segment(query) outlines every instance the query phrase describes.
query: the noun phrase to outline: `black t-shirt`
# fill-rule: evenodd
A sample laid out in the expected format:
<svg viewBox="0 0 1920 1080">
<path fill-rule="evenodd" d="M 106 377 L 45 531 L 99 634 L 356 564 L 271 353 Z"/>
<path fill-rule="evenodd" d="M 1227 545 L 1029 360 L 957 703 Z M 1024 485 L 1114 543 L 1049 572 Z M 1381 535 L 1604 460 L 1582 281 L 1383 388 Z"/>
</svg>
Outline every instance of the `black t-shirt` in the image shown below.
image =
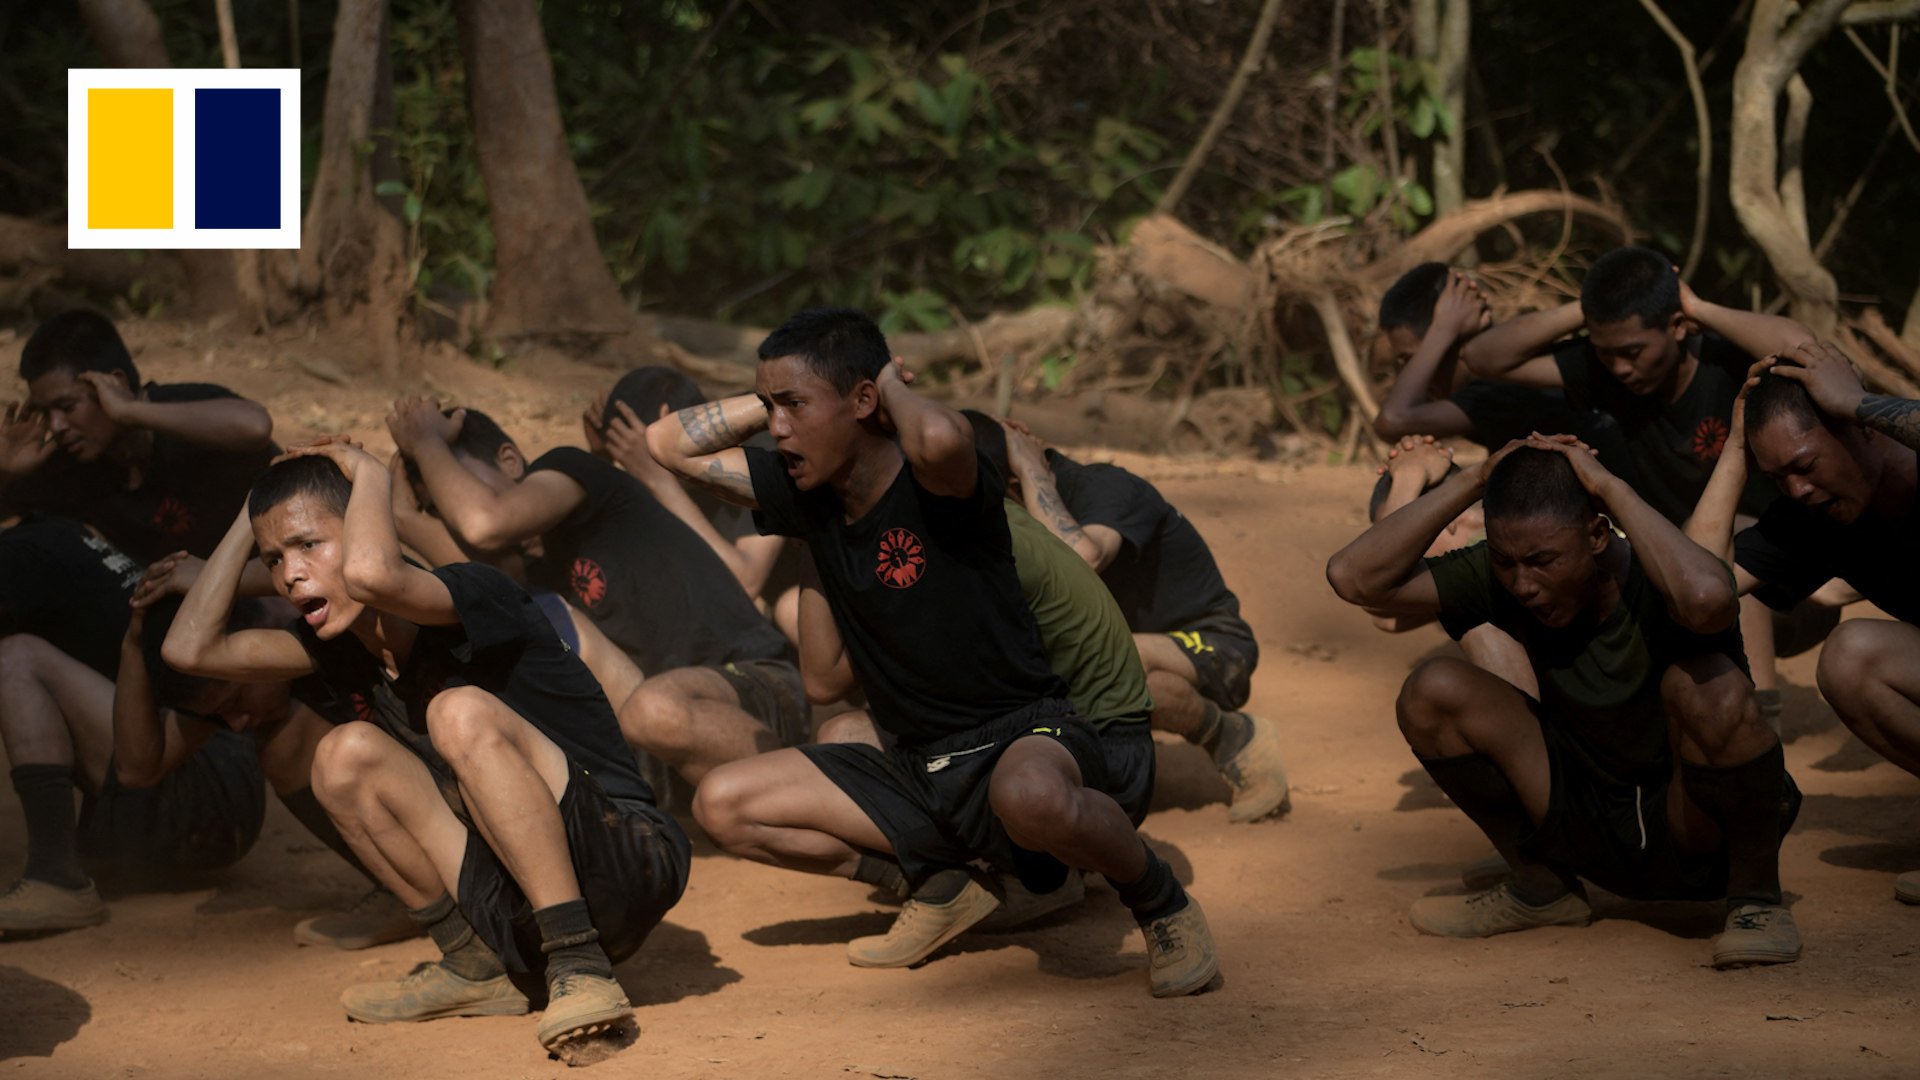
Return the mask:
<svg viewBox="0 0 1920 1080">
<path fill-rule="evenodd" d="M 746 449 L 762 532 L 806 539 L 854 674 L 866 692 L 876 724 L 909 746 L 967 731 L 1050 698 L 1066 699 L 1067 687 L 1050 668 L 1018 579 L 1002 500 L 1006 480 L 987 457 L 977 454 L 978 487 L 970 498 L 936 496 L 920 486 L 904 461 L 890 487 L 864 516 L 848 524 L 839 498 L 829 487 L 800 492 L 776 452 Z"/>
<path fill-rule="evenodd" d="M 1082 526 L 1099 525 L 1113 529 L 1122 537 L 1122 548 L 1100 574 L 1125 615 L 1129 627 L 1137 632 L 1168 632 L 1194 627 L 1216 613 L 1239 617 L 1238 598 L 1228 589 L 1210 549 L 1193 525 L 1146 480 L 1111 464 L 1081 464 L 1051 449 L 1046 456 L 1064 504 Z"/>
<path fill-rule="evenodd" d="M 243 506 L 253 481 L 269 464 L 276 451 L 270 447 L 241 453 L 197 446 L 166 434 L 154 433 L 151 458 L 138 488 L 129 491 L 125 467 L 104 458 L 84 464 L 61 451 L 34 473 L 16 482 L 5 492 L 5 502 L 13 511 L 38 510 L 83 520 L 143 565 L 180 549 L 203 558 L 210 556 Z M 159 403 L 191 402 L 236 397 L 228 389 L 208 384 L 152 385 L 146 389 L 149 400 Z"/>
<path fill-rule="evenodd" d="M 688 666 L 717 666 L 737 660 L 777 659 L 788 655 L 786 640 L 757 611 L 729 569 L 696 533 L 655 499 L 639 480 L 583 450 L 564 446 L 539 457 L 528 471 L 552 470 L 571 478 L 585 490 L 586 498 L 567 518 L 541 535 L 543 554 L 528 563 L 528 580 L 574 600 L 613 642 L 632 657 L 646 676 Z"/>
<path fill-rule="evenodd" d="M 1920 501 L 1912 501 L 1892 520 L 1864 515 L 1851 524 L 1838 523 L 1789 499 L 1781 497 L 1754 524 L 1735 537 L 1735 562 L 1765 584 L 1754 594 L 1773 608 L 1789 609 L 1836 576 L 1843 579 L 1888 614 L 1907 623 L 1920 624 L 1920 572 L 1914 561 L 1920 554 Z"/>
<path fill-rule="evenodd" d="M 1596 443 L 1603 464 L 1626 481 L 1653 508 L 1674 523 L 1681 523 L 1693 513 L 1727 438 L 1732 407 L 1754 358 L 1717 334 L 1701 333 L 1689 338 L 1685 346 L 1698 358 L 1696 373 L 1678 400 L 1670 404 L 1631 393 L 1603 367 L 1586 336 L 1569 339 L 1552 353 L 1562 378 L 1567 403 L 1576 410 L 1596 409 L 1618 421 L 1622 443 L 1617 447 Z M 1759 515 L 1778 495 L 1768 478 L 1756 473 L 1749 480 L 1740 503 L 1741 512 Z"/>
<path fill-rule="evenodd" d="M 120 647 L 130 616 L 129 599 L 144 570 L 139 564 L 71 518 L 35 515 L 0 533 L 0 635 L 33 634 L 111 679 L 117 671 Z"/>
<path fill-rule="evenodd" d="M 1476 378 L 1460 386 L 1447 399 L 1463 411 L 1473 428 L 1468 438 L 1492 451 L 1537 430 L 1545 434 L 1582 432 L 1562 392 Z"/>
<path fill-rule="evenodd" d="M 398 678 L 390 678 L 377 658 L 349 633 L 323 641 L 303 621 L 294 630 L 327 686 L 340 701 L 349 702 L 357 719 L 377 724 L 427 762 L 444 792 L 450 791 L 451 770 L 431 745 L 426 724 L 427 705 L 442 689 L 474 685 L 499 698 L 565 752 L 574 765 L 591 773 L 610 798 L 652 805 L 654 793 L 642 777 L 602 689 L 580 659 L 560 641 L 545 616 L 524 590 L 496 569 L 482 564 L 461 562 L 431 571 L 449 588 L 460 622 L 449 626 L 420 627 Z"/>
<path fill-rule="evenodd" d="M 1677 624 L 1631 549 L 1618 605 L 1598 622 L 1584 617 L 1565 627 L 1547 627 L 1526 610 L 1494 577 L 1488 545 L 1482 542 L 1425 560 L 1440 601 L 1439 623 L 1456 641 L 1479 625 L 1490 624 L 1508 633 L 1525 649 L 1539 684 L 1545 715 L 1568 730 L 1595 764 L 1621 783 L 1651 783 L 1668 779 L 1668 727 L 1660 694 L 1660 678 L 1676 661 L 1720 652 L 1745 668 L 1745 656 L 1737 623 L 1716 634 L 1698 634 Z"/>
</svg>

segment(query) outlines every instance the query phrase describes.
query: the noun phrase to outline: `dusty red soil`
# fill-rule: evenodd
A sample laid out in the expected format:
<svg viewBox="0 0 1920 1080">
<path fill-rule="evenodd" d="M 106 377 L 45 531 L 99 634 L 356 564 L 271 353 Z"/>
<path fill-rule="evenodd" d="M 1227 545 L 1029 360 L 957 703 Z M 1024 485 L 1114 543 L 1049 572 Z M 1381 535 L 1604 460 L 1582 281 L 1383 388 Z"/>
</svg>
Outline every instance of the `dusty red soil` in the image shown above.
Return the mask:
<svg viewBox="0 0 1920 1080">
<path fill-rule="evenodd" d="M 638 1008 L 639 1042 L 593 1072 L 656 1077 L 747 1076 L 963 1077 L 968 1076 L 1913 1076 L 1920 1067 L 1920 1032 L 1912 1021 L 1920 969 L 1920 913 L 1891 900 L 1891 873 L 1920 865 L 1920 785 L 1854 744 L 1812 694 L 1813 656 L 1790 660 L 1789 764 L 1808 798 L 1782 862 L 1807 950 L 1797 965 L 1724 973 L 1707 967 L 1714 906 L 1600 904 L 1602 919 L 1589 928 L 1540 930 L 1471 944 L 1420 937 L 1403 918 L 1414 897 L 1459 888 L 1457 870 L 1487 847 L 1419 774 L 1393 727 L 1392 698 L 1411 664 L 1447 645 L 1437 629 L 1389 638 L 1334 598 L 1321 576 L 1325 558 L 1359 528 L 1367 471 L 1341 467 L 1193 463 L 1128 457 L 1192 517 L 1212 543 L 1263 645 L 1251 708 L 1277 720 L 1287 740 L 1295 807 L 1286 820 L 1229 827 L 1220 783 L 1194 749 L 1163 745 L 1158 803 L 1144 830 L 1206 906 L 1222 956 L 1225 986 L 1205 996 L 1163 1003 L 1147 996 L 1140 938 L 1108 890 L 1097 888 L 1071 918 L 1017 934 L 969 936 L 916 971 L 866 972 L 845 964 L 843 942 L 884 928 L 890 914 L 859 886 L 747 865 L 699 844 L 687 897 L 620 975 Z M 424 940 L 354 954 L 295 947 L 288 932 L 297 918 L 355 898 L 358 880 L 273 803 L 262 841 L 244 861 L 201 889 L 113 898 L 111 922 L 95 930 L 0 944 L 0 1075 L 101 1077 L 304 1076 L 545 1077 L 567 1072 L 538 1050 L 530 1018 L 453 1020 L 400 1028 L 347 1023 L 336 998 L 348 982 L 396 976 L 432 954 Z M 269 345 L 157 323 L 132 333 L 152 376 L 215 379 L 267 401 L 280 421 L 280 438 L 345 427 L 382 443 L 383 395 L 320 382 L 286 362 L 311 344 Z M 533 378 L 444 357 L 428 364 L 431 383 L 491 410 L 534 451 L 575 436 L 573 416 L 605 371 L 561 364 Z M 11 798 L 0 794 L 0 868 L 17 867 L 24 843 Z M 0 344 L 0 359 L 10 370 L 18 341 Z"/>
</svg>

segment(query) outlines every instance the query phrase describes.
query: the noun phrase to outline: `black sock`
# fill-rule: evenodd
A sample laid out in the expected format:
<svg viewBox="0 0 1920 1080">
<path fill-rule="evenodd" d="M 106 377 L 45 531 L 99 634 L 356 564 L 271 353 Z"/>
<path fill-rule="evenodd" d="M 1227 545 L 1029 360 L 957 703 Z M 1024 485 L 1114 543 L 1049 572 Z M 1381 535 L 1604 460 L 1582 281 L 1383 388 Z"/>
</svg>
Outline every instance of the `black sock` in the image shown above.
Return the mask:
<svg viewBox="0 0 1920 1080">
<path fill-rule="evenodd" d="M 296 791 L 280 795 L 283 805 L 308 831 L 370 881 L 375 881 L 339 832 L 331 818 L 319 804 L 310 787 L 305 787 Z"/>
<path fill-rule="evenodd" d="M 491 949 L 479 939 L 449 893 L 421 908 L 408 910 L 409 917 L 427 928 L 429 935 L 443 954 L 442 964 L 454 974 L 471 981 L 486 981 L 505 974 L 503 963 Z"/>
<path fill-rule="evenodd" d="M 1690 799 L 1720 827 L 1729 862 L 1727 901 L 1730 907 L 1748 903 L 1779 905 L 1782 901 L 1778 870 L 1779 845 L 1798 803 L 1798 794 L 1786 775 L 1783 748 L 1777 742 L 1749 762 L 1724 768 L 1683 762 L 1680 779 Z"/>
<path fill-rule="evenodd" d="M 1244 713 L 1233 710 L 1219 710 L 1219 720 L 1218 735 L 1213 745 L 1208 748 L 1216 765 L 1223 766 L 1242 750 L 1252 739 L 1254 731 L 1251 719 Z"/>
<path fill-rule="evenodd" d="M 934 872 L 911 891 L 911 898 L 922 903 L 946 904 L 955 899 L 972 879 L 967 869 L 951 868 Z"/>
<path fill-rule="evenodd" d="M 1187 907 L 1188 897 L 1169 866 L 1142 841 L 1147 863 L 1146 871 L 1133 882 L 1123 883 L 1108 877 L 1108 881 L 1115 889 L 1123 903 L 1143 926 L 1153 921 L 1176 913 Z"/>
<path fill-rule="evenodd" d="M 1436 784 L 1473 823 L 1484 832 L 1515 871 L 1507 887 L 1520 902 L 1539 907 L 1572 891 L 1572 884 L 1550 867 L 1524 859 L 1518 852 L 1519 841 L 1534 827 L 1517 793 L 1497 764 L 1486 755 L 1476 753 L 1440 758 L 1416 757 Z"/>
<path fill-rule="evenodd" d="M 1213 701 L 1203 698 L 1200 701 L 1202 713 L 1200 721 L 1186 736 L 1188 741 L 1206 750 L 1211 754 L 1217 750 L 1222 734 L 1222 711 Z"/>
<path fill-rule="evenodd" d="M 92 881 L 79 864 L 76 843 L 75 787 L 70 766 L 50 764 L 28 764 L 12 767 L 11 780 L 22 804 L 28 841 L 28 853 L 22 877 L 69 889 L 85 889 Z"/>
<path fill-rule="evenodd" d="M 863 851 L 859 854 L 857 863 L 851 876 L 854 881 L 869 884 L 884 889 L 904 898 L 910 893 L 900 864 L 892 859 Z"/>
<path fill-rule="evenodd" d="M 546 978 L 550 988 L 559 976 L 570 974 L 590 975 L 613 979 L 612 964 L 599 943 L 599 931 L 593 926 L 587 905 L 583 898 L 535 910 L 533 914 L 542 940 L 541 948 L 546 957 Z"/>
<path fill-rule="evenodd" d="M 1756 697 L 1760 710 L 1761 719 L 1772 731 L 1779 733 L 1784 707 L 1782 692 L 1776 688 L 1770 690 L 1756 690 Z"/>
</svg>

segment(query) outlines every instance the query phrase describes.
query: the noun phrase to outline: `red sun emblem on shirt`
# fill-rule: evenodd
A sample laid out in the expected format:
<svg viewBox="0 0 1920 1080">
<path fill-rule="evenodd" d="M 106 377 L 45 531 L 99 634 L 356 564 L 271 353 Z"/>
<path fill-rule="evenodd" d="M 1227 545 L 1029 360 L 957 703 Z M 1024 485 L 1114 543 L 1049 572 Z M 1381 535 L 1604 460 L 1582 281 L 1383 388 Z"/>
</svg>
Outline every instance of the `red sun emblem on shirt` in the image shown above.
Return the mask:
<svg viewBox="0 0 1920 1080">
<path fill-rule="evenodd" d="M 374 708 L 366 696 L 358 692 L 354 692 L 349 695 L 349 700 L 352 711 L 356 720 L 362 722 L 373 722 L 375 718 Z"/>
<path fill-rule="evenodd" d="M 190 532 L 193 524 L 192 513 L 183 501 L 174 496 L 165 496 L 160 502 L 152 518 L 151 524 L 157 531 L 170 536 L 181 536 Z"/>
<path fill-rule="evenodd" d="M 889 588 L 906 589 L 918 582 L 924 573 L 926 562 L 923 543 L 908 529 L 889 529 L 881 538 L 876 569 L 879 580 Z"/>
<path fill-rule="evenodd" d="M 574 560 L 571 567 L 570 584 L 577 598 L 590 610 L 597 609 L 608 593 L 608 582 L 605 572 L 597 562 L 589 558 L 579 557 Z"/>
<path fill-rule="evenodd" d="M 1693 436 L 1692 447 L 1694 453 L 1701 461 L 1708 462 L 1718 461 L 1729 433 L 1727 422 L 1718 417 L 1710 416 L 1701 420 Z"/>
</svg>

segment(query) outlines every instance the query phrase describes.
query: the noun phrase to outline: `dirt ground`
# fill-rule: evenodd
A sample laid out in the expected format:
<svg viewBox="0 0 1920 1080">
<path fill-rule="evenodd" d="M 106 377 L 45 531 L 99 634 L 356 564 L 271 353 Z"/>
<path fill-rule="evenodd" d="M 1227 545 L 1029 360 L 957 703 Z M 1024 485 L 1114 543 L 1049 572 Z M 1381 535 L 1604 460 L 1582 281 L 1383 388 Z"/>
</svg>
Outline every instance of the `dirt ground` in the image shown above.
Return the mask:
<svg viewBox="0 0 1920 1080">
<path fill-rule="evenodd" d="M 1789 660 L 1788 762 L 1807 799 L 1782 863 L 1807 952 L 1792 966 L 1721 973 L 1708 966 L 1715 905 L 1632 906 L 1600 897 L 1597 923 L 1462 943 L 1418 936 L 1404 921 L 1408 903 L 1426 893 L 1461 890 L 1456 873 L 1488 847 L 1417 770 L 1391 720 L 1394 694 L 1413 663 L 1448 646 L 1437 628 L 1387 637 L 1330 594 L 1323 562 L 1362 526 L 1367 471 L 1343 467 L 1124 459 L 1157 481 L 1209 539 L 1263 648 L 1250 708 L 1276 720 L 1286 740 L 1295 807 L 1285 820 L 1229 827 L 1222 785 L 1197 749 L 1161 745 L 1159 793 L 1144 832 L 1206 907 L 1222 957 L 1225 985 L 1203 997 L 1157 1002 L 1147 995 L 1140 935 L 1104 885 L 1068 916 L 1017 934 L 967 936 L 917 970 L 870 972 L 846 965 L 844 941 L 884 929 L 892 913 L 857 884 L 775 871 L 720 855 L 698 838 L 690 888 L 678 909 L 619 973 L 638 1010 L 639 1042 L 586 1075 L 938 1078 L 984 1076 L 1916 1076 L 1920 1035 L 1912 1020 L 1920 974 L 1920 913 L 1891 900 L 1891 874 L 1920 864 L 1920 785 L 1855 744 L 1811 691 L 1814 656 Z M 568 1072 L 539 1051 L 530 1018 L 465 1019 L 396 1028 L 349 1024 L 336 1000 L 347 983 L 398 976 L 433 953 L 424 939 L 354 954 L 295 947 L 289 934 L 295 919 L 356 898 L 359 880 L 274 804 L 256 850 L 217 880 L 187 891 L 114 897 L 103 928 L 0 945 L 0 1076 L 104 1078 L 378 1076 L 544 1078 Z M 129 332 L 148 378 L 221 381 L 270 405 L 282 440 L 343 428 L 384 445 L 384 395 L 327 381 L 357 365 L 304 338 L 272 343 L 168 322 Z M 531 376 L 442 357 L 428 362 L 429 385 L 488 409 L 533 452 L 577 437 L 577 409 L 610 372 L 563 363 Z M 20 819 L 10 796 L 0 796 L 0 867 L 10 876 L 24 854 Z M 20 341 L 0 339 L 0 362 L 11 372 Z"/>
</svg>

